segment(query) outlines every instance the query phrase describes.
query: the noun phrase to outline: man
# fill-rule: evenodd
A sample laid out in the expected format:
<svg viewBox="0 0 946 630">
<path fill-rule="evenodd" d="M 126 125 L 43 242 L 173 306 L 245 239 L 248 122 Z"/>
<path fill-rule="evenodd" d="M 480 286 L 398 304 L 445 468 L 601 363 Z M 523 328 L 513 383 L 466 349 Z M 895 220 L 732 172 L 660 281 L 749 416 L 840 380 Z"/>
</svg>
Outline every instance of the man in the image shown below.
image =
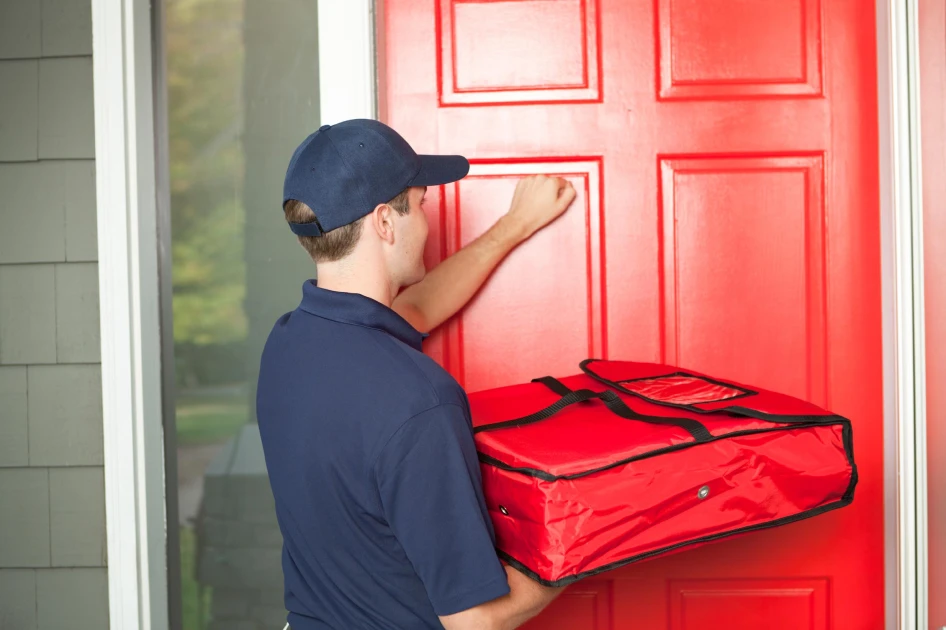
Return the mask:
<svg viewBox="0 0 946 630">
<path fill-rule="evenodd" d="M 444 627 L 448 630 L 515 628 L 540 612 L 561 590 L 543 586 L 499 561 L 494 549 L 494 534 L 482 488 L 467 398 L 455 380 L 420 350 L 424 335 L 458 311 L 476 292 L 505 254 L 565 211 L 576 195 L 573 187 L 562 179 L 537 176 L 519 181 L 509 212 L 481 237 L 425 275 L 423 255 L 428 229 L 423 207 L 426 188 L 456 181 L 467 175 L 470 163 L 460 156 L 418 156 L 395 131 L 377 121 L 355 120 L 321 128 L 298 147 L 289 164 L 284 187 L 284 212 L 290 227 L 317 265 L 317 280 L 305 283 L 300 307 L 278 319 L 262 355 L 257 404 L 259 424 L 284 547 L 285 600 L 293 630 L 406 629 Z"/>
</svg>

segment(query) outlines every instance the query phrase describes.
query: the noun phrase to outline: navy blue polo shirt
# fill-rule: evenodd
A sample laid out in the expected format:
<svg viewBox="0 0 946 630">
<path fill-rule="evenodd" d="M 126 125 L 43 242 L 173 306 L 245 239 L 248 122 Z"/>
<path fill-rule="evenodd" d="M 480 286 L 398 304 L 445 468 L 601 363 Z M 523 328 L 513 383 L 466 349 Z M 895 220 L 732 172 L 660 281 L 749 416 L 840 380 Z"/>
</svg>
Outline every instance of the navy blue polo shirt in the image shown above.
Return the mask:
<svg viewBox="0 0 946 630">
<path fill-rule="evenodd" d="M 367 296 L 324 290 L 311 280 L 304 285 L 301 306 L 277 320 L 262 354 L 257 401 L 257 414 L 278 520 L 284 539 L 285 601 L 292 630 L 317 630 L 442 628 L 437 616 L 454 614 L 509 593 L 506 574 L 494 550 L 494 533 L 483 496 L 467 398 L 459 384 L 435 362 L 421 352 L 422 334 L 392 310 Z"/>
</svg>

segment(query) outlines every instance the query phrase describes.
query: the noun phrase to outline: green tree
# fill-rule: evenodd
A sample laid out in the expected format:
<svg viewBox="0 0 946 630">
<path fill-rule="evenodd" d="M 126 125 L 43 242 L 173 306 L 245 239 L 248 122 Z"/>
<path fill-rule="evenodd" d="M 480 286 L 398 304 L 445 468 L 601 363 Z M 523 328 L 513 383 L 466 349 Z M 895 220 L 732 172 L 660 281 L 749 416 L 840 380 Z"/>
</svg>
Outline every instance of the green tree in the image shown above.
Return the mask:
<svg viewBox="0 0 946 630">
<path fill-rule="evenodd" d="M 245 213 L 243 203 L 244 156 L 242 143 L 243 125 L 244 13 L 243 0 L 168 0 L 165 24 L 168 97 L 172 231 L 174 342 L 192 347 L 241 342 L 246 339 L 244 236 Z"/>
</svg>

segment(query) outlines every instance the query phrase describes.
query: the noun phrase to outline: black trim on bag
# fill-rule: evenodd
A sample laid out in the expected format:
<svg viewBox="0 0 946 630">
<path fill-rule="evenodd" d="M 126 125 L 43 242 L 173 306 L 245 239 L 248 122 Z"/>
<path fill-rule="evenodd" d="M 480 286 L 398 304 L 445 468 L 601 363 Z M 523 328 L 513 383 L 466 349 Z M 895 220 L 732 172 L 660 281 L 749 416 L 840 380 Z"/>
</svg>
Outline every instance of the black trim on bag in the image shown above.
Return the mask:
<svg viewBox="0 0 946 630">
<path fill-rule="evenodd" d="M 645 559 L 680 549 L 688 546 L 712 541 L 740 534 L 789 524 L 817 516 L 846 506 L 853 502 L 853 484 L 850 495 L 846 494 L 838 501 L 820 506 L 807 511 L 779 519 L 742 528 L 710 535 L 658 549 L 617 561 L 595 569 L 551 581 L 543 579 L 534 571 L 502 550 L 497 548 L 497 555 L 512 566 L 532 579 L 546 586 L 555 587 L 563 587 L 604 572 L 610 571 Z M 852 483 L 856 483 L 856 476 Z"/>
<path fill-rule="evenodd" d="M 496 458 L 478 451 L 478 457 L 481 462 L 500 469 L 533 477 L 550 482 L 576 479 L 624 465 L 656 456 L 680 451 L 699 445 L 726 439 L 751 435 L 818 427 L 836 424 L 842 426 L 842 439 L 847 457 L 853 471 L 854 483 L 856 483 L 856 468 L 853 458 L 853 445 L 849 450 L 848 445 L 852 440 L 852 433 L 849 421 L 842 416 L 826 416 L 832 418 L 833 422 L 822 422 L 800 423 L 764 429 L 749 429 L 712 436 L 710 440 L 703 442 L 686 442 L 657 449 L 619 460 L 593 469 L 565 475 L 558 475 L 536 468 L 512 466 Z M 853 483 L 849 491 L 853 492 Z"/>
<path fill-rule="evenodd" d="M 682 404 L 656 400 L 645 396 L 624 387 L 619 382 L 608 379 L 590 369 L 589 364 L 600 360 L 598 359 L 585 359 L 580 363 L 580 367 L 585 374 L 598 381 L 623 393 L 656 405 L 689 411 L 700 415 L 727 414 L 752 418 L 764 421 L 778 423 L 810 423 L 833 424 L 839 416 L 829 415 L 785 415 L 773 414 L 739 406 L 732 406 L 716 409 L 703 409 L 691 404 Z M 744 389 L 729 383 L 719 381 L 715 384 L 739 389 Z M 696 378 L 705 378 L 700 375 Z"/>
<path fill-rule="evenodd" d="M 854 459 L 853 436 L 853 429 L 851 423 L 845 419 L 842 425 L 842 440 L 844 447 L 846 456 L 852 469 L 851 480 L 843 498 L 848 500 L 848 502 L 853 501 L 854 492 L 859 479 L 858 469 Z"/>
<path fill-rule="evenodd" d="M 728 388 L 740 392 L 739 394 L 711 400 L 701 401 L 698 403 L 673 403 L 687 406 L 697 404 L 709 404 L 742 398 L 754 395 L 758 395 L 758 392 L 738 385 L 683 371 L 676 372 L 662 375 L 619 380 L 614 382 L 621 384 L 648 381 L 652 381 L 679 376 L 683 376 L 700 380 L 715 385 Z M 658 400 L 639 394 L 648 400 L 653 401 Z"/>
</svg>

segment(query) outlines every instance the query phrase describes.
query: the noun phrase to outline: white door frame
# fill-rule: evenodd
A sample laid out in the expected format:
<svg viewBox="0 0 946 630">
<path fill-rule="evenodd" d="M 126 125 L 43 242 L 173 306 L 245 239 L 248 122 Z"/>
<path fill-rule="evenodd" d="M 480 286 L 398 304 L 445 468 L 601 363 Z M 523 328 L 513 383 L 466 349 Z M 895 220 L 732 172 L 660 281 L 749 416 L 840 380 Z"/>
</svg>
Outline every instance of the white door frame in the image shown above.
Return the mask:
<svg viewBox="0 0 946 630">
<path fill-rule="evenodd" d="M 877 6 L 882 244 L 882 285 L 883 307 L 885 428 L 884 432 L 885 558 L 887 628 L 928 629 L 928 559 L 926 403 L 922 199 L 920 134 L 918 0 L 885 0 Z"/>
<path fill-rule="evenodd" d="M 167 520 L 162 416 L 159 264 L 153 73 L 152 9 L 149 0 L 92 0 L 97 209 L 99 261 L 109 602 L 111 627 L 126 630 L 165 630 L 168 626 Z M 886 623 L 888 630 L 926 628 L 927 593 L 926 576 L 925 390 L 923 321 L 922 216 L 919 160 L 916 1 L 877 0 L 884 360 Z M 370 0 L 319 0 L 320 105 L 324 123 L 355 117 L 375 118 L 378 110 L 375 39 L 375 3 Z"/>
</svg>

